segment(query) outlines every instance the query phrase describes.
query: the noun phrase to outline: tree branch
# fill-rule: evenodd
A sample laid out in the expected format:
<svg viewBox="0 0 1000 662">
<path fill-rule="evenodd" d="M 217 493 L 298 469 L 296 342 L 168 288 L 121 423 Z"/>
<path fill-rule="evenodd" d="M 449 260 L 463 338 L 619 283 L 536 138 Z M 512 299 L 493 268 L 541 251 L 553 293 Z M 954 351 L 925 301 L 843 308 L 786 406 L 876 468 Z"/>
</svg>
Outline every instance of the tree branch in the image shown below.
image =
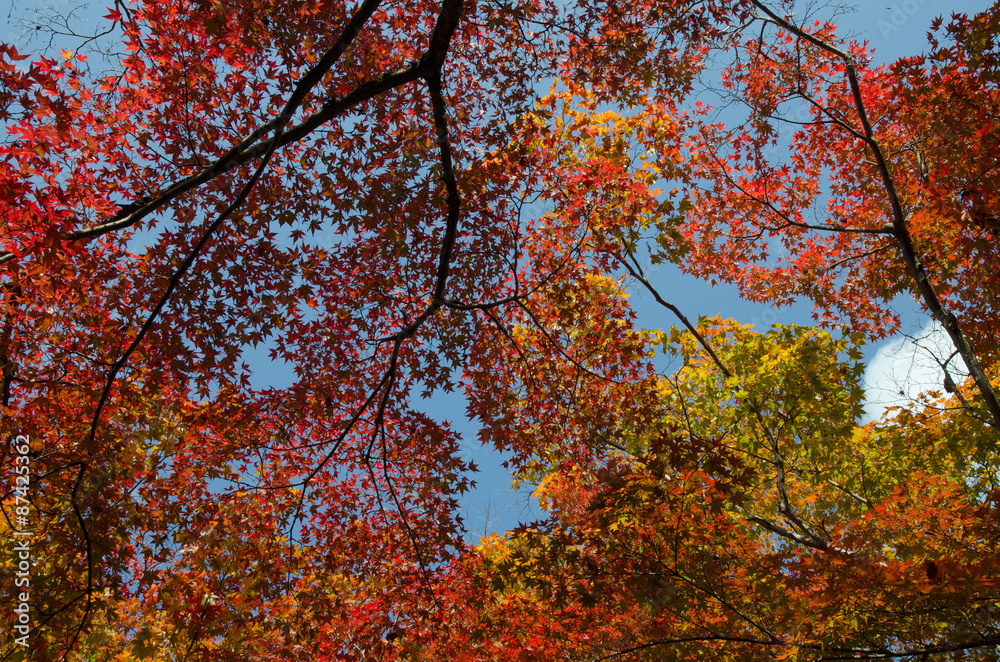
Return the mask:
<svg viewBox="0 0 1000 662">
<path fill-rule="evenodd" d="M 993 427 L 1000 428 L 1000 400 L 954 315 L 945 308 L 938 295 L 922 262 L 918 256 L 910 234 L 906 219 L 886 157 L 870 123 L 853 59 L 849 53 L 812 35 L 776 14 L 759 0 L 753 0 L 753 5 L 766 14 L 770 22 L 842 60 L 863 134 L 864 143 L 871 149 L 891 210 L 893 235 L 898 242 L 907 268 L 925 304 L 935 319 L 942 324 L 965 363 L 990 413 Z"/>
</svg>

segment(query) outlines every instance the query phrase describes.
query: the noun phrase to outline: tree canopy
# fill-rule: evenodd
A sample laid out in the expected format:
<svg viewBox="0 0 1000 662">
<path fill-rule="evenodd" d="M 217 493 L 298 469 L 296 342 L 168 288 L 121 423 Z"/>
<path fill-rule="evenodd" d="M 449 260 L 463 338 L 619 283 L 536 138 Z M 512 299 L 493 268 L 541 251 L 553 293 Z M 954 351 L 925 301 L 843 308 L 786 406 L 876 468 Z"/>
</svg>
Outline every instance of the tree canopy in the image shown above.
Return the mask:
<svg viewBox="0 0 1000 662">
<path fill-rule="evenodd" d="M 0 338 L 5 596 L 3 660 L 154 660 L 995 660 L 1000 642 L 1000 399 L 1000 5 L 933 23 L 925 54 L 874 67 L 868 46 L 843 38 L 832 22 L 801 20 L 780 0 L 367 0 L 121 1 L 104 16 L 108 33 L 52 56 L 0 43 L 0 121 Z M 418 407 L 421 395 L 460 392 L 483 445 L 505 451 L 517 478 L 536 485 L 544 519 L 470 543 L 458 504 L 476 478 L 454 428 Z M 942 387 L 865 423 L 861 347 L 898 331 L 898 298 L 911 297 L 949 336 Z M 650 269 L 664 263 L 774 306 L 811 300 L 815 324 L 753 328 L 725 318 L 689 319 Z M 295 370 L 289 386 L 252 384 L 249 352 L 260 346 Z M 637 288 L 677 319 L 673 329 L 642 329 L 628 295 Z"/>
</svg>

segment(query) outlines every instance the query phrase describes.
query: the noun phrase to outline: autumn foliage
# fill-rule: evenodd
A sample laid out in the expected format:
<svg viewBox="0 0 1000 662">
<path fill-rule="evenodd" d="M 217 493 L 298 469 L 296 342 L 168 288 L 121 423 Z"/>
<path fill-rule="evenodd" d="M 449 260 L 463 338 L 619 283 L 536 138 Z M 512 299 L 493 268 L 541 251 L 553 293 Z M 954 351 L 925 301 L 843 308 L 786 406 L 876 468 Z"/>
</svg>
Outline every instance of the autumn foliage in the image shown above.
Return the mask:
<svg viewBox="0 0 1000 662">
<path fill-rule="evenodd" d="M 0 359 L 4 440 L 30 436 L 31 630 L 26 646 L 10 633 L 0 654 L 11 660 L 670 660 L 996 659 L 1000 639 L 999 367 L 1000 357 L 1000 6 L 934 23 L 924 55 L 876 67 L 867 45 L 841 40 L 833 23 L 799 23 L 787 5 L 751 0 L 464 0 L 249 0 L 116 2 L 99 39 L 69 39 L 61 53 L 31 55 L 24 44 L 0 44 L 0 212 Z M 535 484 L 545 519 L 470 542 L 458 502 L 476 478 L 454 429 L 418 406 L 422 395 L 461 392 L 482 443 L 506 452 L 518 479 Z M 911 297 L 950 337 L 943 387 L 865 424 L 861 347 L 898 331 L 899 297 Z M 816 326 L 755 328 L 722 318 L 689 319 L 650 269 L 664 262 L 768 304 L 812 301 Z M 3 451 L 3 558 L 17 558 L 16 456 L 11 443 Z M 628 296 L 634 291 L 676 315 L 674 329 L 641 329 Z M 259 351 L 294 373 L 290 384 L 267 385 Z M 4 595 L 17 596 L 14 571 L 3 574 Z M 9 635 L 18 616 L 7 609 L 0 618 Z"/>
</svg>

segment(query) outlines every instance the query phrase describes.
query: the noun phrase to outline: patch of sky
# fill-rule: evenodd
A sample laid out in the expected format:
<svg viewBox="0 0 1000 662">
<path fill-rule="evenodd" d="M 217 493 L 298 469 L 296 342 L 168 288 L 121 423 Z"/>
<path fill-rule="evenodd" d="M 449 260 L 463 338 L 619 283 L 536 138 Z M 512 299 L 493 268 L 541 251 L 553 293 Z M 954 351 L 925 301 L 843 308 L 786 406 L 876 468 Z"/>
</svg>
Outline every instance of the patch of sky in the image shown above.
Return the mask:
<svg viewBox="0 0 1000 662">
<path fill-rule="evenodd" d="M 491 534 L 511 530 L 521 524 L 542 518 L 537 501 L 532 494 L 536 486 L 526 483 L 516 489 L 512 487 L 514 477 L 504 463 L 511 455 L 478 442 L 478 424 L 467 416 L 467 400 L 460 391 L 436 390 L 428 398 L 414 399 L 409 403 L 412 408 L 438 420 L 447 420 L 461 439 L 461 459 L 476 463 L 478 471 L 474 476 L 475 487 L 459 498 L 468 543 L 475 544 L 482 538 Z"/>
<path fill-rule="evenodd" d="M 954 383 L 960 383 L 969 376 L 946 332 L 938 322 L 918 319 L 916 328 L 879 345 L 869 360 L 864 377 L 866 393 L 865 416 L 864 422 L 881 418 L 889 407 L 904 407 L 916 404 L 920 395 L 929 391 L 945 392 L 945 368 Z"/>
</svg>

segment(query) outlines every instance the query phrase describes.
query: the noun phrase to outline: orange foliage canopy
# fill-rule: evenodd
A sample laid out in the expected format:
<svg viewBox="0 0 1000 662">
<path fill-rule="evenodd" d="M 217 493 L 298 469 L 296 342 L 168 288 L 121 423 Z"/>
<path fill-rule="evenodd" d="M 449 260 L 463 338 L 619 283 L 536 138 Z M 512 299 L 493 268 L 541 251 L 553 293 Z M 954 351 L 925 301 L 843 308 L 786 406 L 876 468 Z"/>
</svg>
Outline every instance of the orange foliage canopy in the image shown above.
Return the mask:
<svg viewBox="0 0 1000 662">
<path fill-rule="evenodd" d="M 31 455 L 4 452 L 4 554 L 14 559 L 28 529 L 35 560 L 27 588 L 8 575 L 5 594 L 27 591 L 31 631 L 3 643 L 5 659 L 127 660 L 662 659 L 995 659 L 998 630 L 997 349 L 1000 345 L 998 7 L 938 24 L 927 55 L 872 69 L 865 45 L 841 42 L 832 24 L 799 25 L 783 6 L 754 0 L 526 1 L 169 0 L 116 3 L 106 16 L 111 35 L 48 58 L 0 44 L 0 212 L 0 362 L 3 435 L 30 437 Z M 909 293 L 947 331 L 956 351 L 942 358 L 947 388 L 878 422 L 861 424 L 860 345 L 897 329 L 891 303 Z M 474 545 L 467 542 L 458 502 L 475 472 L 451 426 L 422 412 L 415 400 L 437 391 L 461 391 L 484 443 L 508 452 L 520 479 L 537 482 L 547 519 Z M 690 322 L 643 270 L 651 261 L 738 285 L 746 298 L 780 304 L 804 297 L 815 302 L 818 327 L 749 328 L 721 318 Z M 675 330 L 638 329 L 624 288 L 637 284 L 679 318 Z M 249 365 L 258 346 L 295 371 L 290 385 L 262 386 Z M 722 61 L 722 86 L 708 105 L 704 82 Z M 30 466 L 30 489 L 16 488 L 18 466 Z"/>
</svg>

